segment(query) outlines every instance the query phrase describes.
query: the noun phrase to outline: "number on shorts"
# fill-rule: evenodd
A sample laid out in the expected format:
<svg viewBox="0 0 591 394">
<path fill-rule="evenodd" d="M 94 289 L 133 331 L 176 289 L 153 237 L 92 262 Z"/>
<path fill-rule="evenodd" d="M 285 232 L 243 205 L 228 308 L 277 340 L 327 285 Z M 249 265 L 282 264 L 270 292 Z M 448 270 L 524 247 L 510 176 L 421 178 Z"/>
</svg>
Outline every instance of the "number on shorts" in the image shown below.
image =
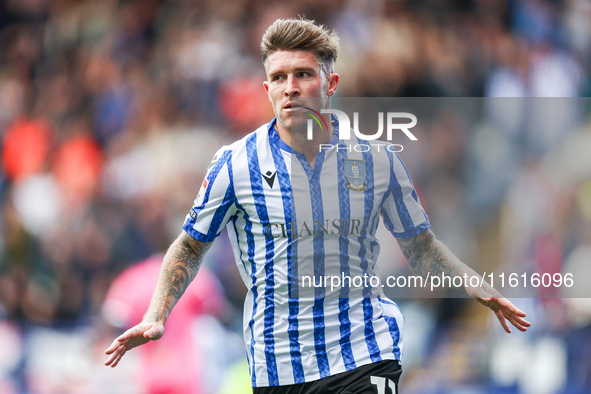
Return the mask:
<svg viewBox="0 0 591 394">
<path fill-rule="evenodd" d="M 391 390 L 391 394 L 397 394 L 396 387 L 395 383 L 391 380 L 384 377 L 375 376 L 371 376 L 370 379 L 371 384 L 376 386 L 378 394 L 385 394 L 386 380 L 386 378 L 388 382 L 388 386 Z"/>
</svg>

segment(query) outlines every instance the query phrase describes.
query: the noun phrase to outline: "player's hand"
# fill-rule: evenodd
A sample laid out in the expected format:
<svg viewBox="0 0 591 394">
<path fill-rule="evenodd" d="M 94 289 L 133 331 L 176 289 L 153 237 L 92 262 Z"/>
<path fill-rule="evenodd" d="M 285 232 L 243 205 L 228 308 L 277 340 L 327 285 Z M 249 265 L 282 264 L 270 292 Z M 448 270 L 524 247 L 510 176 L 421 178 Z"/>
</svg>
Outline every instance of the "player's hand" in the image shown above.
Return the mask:
<svg viewBox="0 0 591 394">
<path fill-rule="evenodd" d="M 114 340 L 112 344 L 105 350 L 105 354 L 109 355 L 108 359 L 105 361 L 105 365 L 108 366 L 115 367 L 127 351 L 144 344 L 152 340 L 156 340 L 162 337 L 164 333 L 164 326 L 159 323 L 141 323 L 130 329 Z"/>
<path fill-rule="evenodd" d="M 511 330 L 507 322 L 509 322 L 520 331 L 525 332 L 532 324 L 523 318 L 527 315 L 526 314 L 505 298 L 504 298 L 493 288 L 485 283 L 486 288 L 478 287 L 467 287 L 466 290 L 470 296 L 474 298 L 480 303 L 491 309 L 494 313 L 502 326 L 507 333 L 511 333 Z"/>
</svg>

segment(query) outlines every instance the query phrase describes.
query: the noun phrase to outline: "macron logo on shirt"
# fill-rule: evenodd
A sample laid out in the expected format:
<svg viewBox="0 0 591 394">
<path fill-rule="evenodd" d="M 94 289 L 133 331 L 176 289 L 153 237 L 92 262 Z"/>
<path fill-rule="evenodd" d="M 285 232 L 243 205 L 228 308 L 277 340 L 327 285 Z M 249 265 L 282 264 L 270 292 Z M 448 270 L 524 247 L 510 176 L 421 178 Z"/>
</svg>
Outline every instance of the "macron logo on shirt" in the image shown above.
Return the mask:
<svg viewBox="0 0 591 394">
<path fill-rule="evenodd" d="M 274 181 L 276 176 L 276 170 L 275 172 L 267 171 L 266 174 L 262 174 L 263 177 L 266 181 L 270 188 L 273 188 Z"/>
</svg>

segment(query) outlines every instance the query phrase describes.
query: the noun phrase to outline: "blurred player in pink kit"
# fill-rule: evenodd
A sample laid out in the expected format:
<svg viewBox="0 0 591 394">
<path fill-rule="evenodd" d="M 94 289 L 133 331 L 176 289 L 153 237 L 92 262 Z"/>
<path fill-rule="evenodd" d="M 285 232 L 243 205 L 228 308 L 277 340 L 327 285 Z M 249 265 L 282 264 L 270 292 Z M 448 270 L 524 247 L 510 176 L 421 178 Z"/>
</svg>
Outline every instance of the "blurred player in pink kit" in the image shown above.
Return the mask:
<svg viewBox="0 0 591 394">
<path fill-rule="evenodd" d="M 192 285 L 188 287 L 182 299 L 177 304 L 167 323 L 167 334 L 160 341 L 149 343 L 139 349 L 141 362 L 140 369 L 140 383 L 146 387 L 146 392 L 153 394 L 172 394 L 203 393 L 203 364 L 207 361 L 202 359 L 202 353 L 197 348 L 193 336 L 194 320 L 205 313 L 216 316 L 225 310 L 225 300 L 220 291 L 217 280 L 206 268 L 202 267 L 200 274 Z M 103 314 L 108 321 L 119 328 L 129 328 L 139 323 L 149 305 L 153 289 L 160 271 L 163 255 L 155 255 L 126 269 L 112 283 L 103 305 Z"/>
</svg>

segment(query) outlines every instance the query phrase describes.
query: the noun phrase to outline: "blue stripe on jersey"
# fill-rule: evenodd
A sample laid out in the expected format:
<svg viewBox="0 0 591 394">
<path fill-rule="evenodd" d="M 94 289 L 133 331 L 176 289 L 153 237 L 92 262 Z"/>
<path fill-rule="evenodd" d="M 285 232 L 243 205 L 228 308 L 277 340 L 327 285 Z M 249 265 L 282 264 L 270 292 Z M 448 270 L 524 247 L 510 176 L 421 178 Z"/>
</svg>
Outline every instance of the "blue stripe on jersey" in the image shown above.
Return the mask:
<svg viewBox="0 0 591 394">
<path fill-rule="evenodd" d="M 368 227 L 369 234 L 375 234 L 379 225 L 379 215 L 374 215 L 370 224 Z M 379 244 L 378 239 L 374 237 L 372 241 L 370 243 L 370 254 L 373 258 L 374 254 L 374 250 L 377 245 Z M 373 260 L 372 269 L 373 270 L 375 270 L 375 266 L 377 265 L 377 258 Z"/>
<path fill-rule="evenodd" d="M 294 384 L 303 383 L 305 379 L 301 357 L 301 353 L 299 339 L 299 325 L 297 317 L 299 312 L 298 285 L 298 268 L 297 263 L 292 265 L 292 260 L 293 256 L 297 256 L 297 242 L 293 242 L 293 238 L 288 238 L 287 255 L 288 285 L 288 331 L 292 369 L 294 378 Z M 279 147 L 275 144 L 271 143 L 270 145 L 282 197 L 284 215 L 286 223 L 296 223 L 295 211 L 292 204 L 292 199 L 291 182 L 285 161 Z M 296 286 L 292 289 L 293 281 L 294 277 Z"/>
<path fill-rule="evenodd" d="M 265 232 L 266 247 L 265 262 L 265 291 L 264 328 L 265 356 L 266 360 L 269 384 L 274 385 L 278 385 L 278 376 L 275 353 L 274 334 L 274 314 L 275 310 L 274 301 L 274 254 L 274 238 Z M 256 144 L 256 133 L 249 136 L 246 142 L 247 157 L 251 184 L 251 188 L 257 213 L 263 228 L 269 224 L 269 220 L 263 188 Z"/>
<path fill-rule="evenodd" d="M 231 198 L 242 211 L 245 222 L 245 232 L 247 239 L 247 248 L 248 260 L 251 266 L 251 273 L 252 283 L 251 290 L 253 294 L 253 311 L 249 323 L 249 327 L 252 333 L 254 329 L 254 319 L 257 309 L 257 301 L 258 293 L 255 285 L 256 281 L 256 265 L 254 261 L 254 236 L 252 232 L 252 223 L 246 211 L 236 202 L 234 194 Z M 224 162 L 226 162 L 228 170 L 230 182 L 230 189 L 234 189 L 232 162 L 229 150 L 228 154 L 224 153 L 216 165 L 209 174 L 214 173 L 213 177 L 210 177 L 210 185 L 214 182 Z M 250 355 L 251 380 L 253 385 L 256 383 L 256 377 L 254 353 L 254 335 L 251 334 Z M 232 218 L 233 226 L 237 240 L 240 239 L 236 225 L 237 217 Z M 204 199 L 204 203 L 209 197 L 209 189 Z M 242 258 L 242 249 L 241 252 L 241 261 L 245 261 Z M 225 200 L 228 195 L 226 192 Z"/>
<path fill-rule="evenodd" d="M 254 329 L 254 317 L 258 308 L 257 301 L 258 293 L 256 285 L 256 265 L 254 261 L 254 245 L 255 247 L 254 235 L 252 232 L 252 223 L 246 211 L 237 201 L 235 201 L 237 206 L 242 211 L 245 224 L 244 228 L 247 240 L 247 250 L 248 258 L 251 268 L 251 289 L 253 296 L 253 309 L 249 324 L 249 328 L 251 331 L 250 354 L 251 382 L 253 386 L 256 384 L 256 363 L 254 355 L 254 347 L 255 343 L 254 336 L 252 333 Z M 232 160 L 228 160 L 228 168 L 230 179 L 230 184 L 233 190 L 233 175 Z M 237 240 L 239 240 L 239 235 L 236 226 L 237 216 L 233 216 L 233 226 Z M 242 257 L 242 251 L 240 248 L 241 261 L 242 261 L 246 272 L 247 271 L 246 266 Z"/>
<path fill-rule="evenodd" d="M 313 311 L 314 335 L 314 342 L 317 362 L 319 370 L 320 378 L 330 376 L 330 369 L 326 349 L 324 315 L 324 298 L 315 298 L 314 302 Z"/>
<path fill-rule="evenodd" d="M 372 258 L 373 262 L 371 269 L 374 270 L 377 263 L 377 258 L 373 260 L 375 246 L 376 247 L 379 243 L 376 237 L 375 239 L 375 234 L 378 228 L 379 224 L 379 214 L 373 216 L 370 222 L 367 227 L 368 229 L 368 233 L 372 235 L 373 240 L 370 243 L 370 254 Z M 379 204 L 378 213 L 385 202 L 385 198 L 383 197 Z M 375 205 L 375 194 L 372 201 Z M 371 174 L 375 173 L 373 170 Z M 372 163 L 372 169 L 374 164 Z M 375 183 L 375 179 L 374 180 Z"/>
<path fill-rule="evenodd" d="M 226 190 L 223 201 L 216 210 L 207 234 L 203 234 L 194 229 L 196 219 L 189 215 L 189 217 L 183 226 L 183 229 L 194 238 L 203 242 L 212 242 L 220 233 L 219 228 L 228 210 L 235 202 L 235 194 L 233 189 L 233 185 L 231 171 L 231 164 L 232 152 L 228 150 L 224 152 L 218 161 L 211 170 L 207 176 L 208 186 L 205 191 L 204 199 L 201 205 L 192 208 L 196 214 L 196 218 L 204 208 L 209 199 L 212 187 L 218 175 L 224 166 L 227 165 L 230 181 L 228 188 Z"/>
<path fill-rule="evenodd" d="M 388 156 L 392 169 L 391 173 L 390 180 L 389 190 L 393 193 L 396 204 L 397 211 L 401 222 L 405 231 L 414 228 L 414 224 L 413 223 L 409 212 L 404 202 L 404 197 L 400 183 L 396 177 L 394 169 L 395 165 L 393 155 L 393 153 L 388 151 Z"/>
<path fill-rule="evenodd" d="M 363 298 L 362 302 L 363 308 L 365 328 L 364 329 L 365 338 L 369 353 L 372 362 L 377 362 L 382 360 L 380 355 L 380 351 L 376 341 L 375 332 L 373 328 L 373 313 L 372 298 Z"/>
<path fill-rule="evenodd" d="M 276 145 L 281 149 L 289 153 L 293 153 L 291 148 L 287 143 L 282 140 L 281 140 L 274 127 L 277 123 L 277 119 L 275 117 L 272 121 L 267 124 L 267 131 L 269 135 L 269 140 L 271 145 Z"/>
<path fill-rule="evenodd" d="M 242 248 L 238 248 L 240 257 L 240 262 L 242 262 L 242 265 L 245 271 L 245 272 L 249 272 L 249 270 L 246 265 Z M 236 223 L 239 217 L 235 215 L 231 220 L 232 220 L 233 227 L 236 238 L 238 240 L 239 235 Z M 250 225 L 252 228 L 252 224 L 248 221 L 247 220 L 248 215 L 247 214 L 245 215 L 246 225 Z M 242 209 L 241 205 L 237 204 L 238 209 Z M 247 235 L 247 245 L 248 243 L 248 233 Z M 252 266 L 252 261 L 251 264 Z"/>
<path fill-rule="evenodd" d="M 373 316 L 373 308 L 371 300 L 371 296 L 372 292 L 370 287 L 364 287 L 363 292 L 363 304 L 365 327 L 365 338 L 371 360 L 374 362 L 381 361 L 380 350 L 376 340 L 372 322 Z M 370 217 L 373 210 L 374 200 L 374 169 L 373 156 L 371 152 L 363 152 L 362 157 L 364 158 L 366 167 L 366 183 L 367 187 L 364 193 L 364 217 Z M 366 273 L 369 263 L 366 256 L 367 250 L 365 243 L 365 238 L 367 238 L 367 231 L 359 235 L 360 250 L 358 255 L 361 260 L 361 267 L 364 274 Z M 364 141 L 359 143 L 368 143 Z"/>
<path fill-rule="evenodd" d="M 284 159 L 279 147 L 275 144 L 270 144 L 271 151 L 276 170 L 278 183 L 280 188 L 282 198 L 283 210 L 286 225 L 295 222 L 295 211 L 292 206 L 292 196 L 290 176 Z M 292 267 L 292 258 L 293 254 L 292 247 L 296 247 L 296 243 L 292 241 L 292 236 L 288 240 L 287 250 L 288 249 L 287 257 L 288 277 L 288 298 L 298 298 L 298 287 L 296 286 L 292 289 L 292 278 L 296 278 L 297 282 L 297 264 Z"/>
<path fill-rule="evenodd" d="M 254 235 L 252 231 L 252 222 L 246 210 L 236 200 L 236 205 L 242 214 L 243 220 L 245 221 L 244 232 L 246 234 L 247 248 L 247 259 L 250 264 L 250 269 L 251 283 L 250 290 L 253 295 L 253 310 L 248 325 L 251 332 L 250 351 L 250 356 L 251 382 L 254 388 L 256 384 L 256 363 L 254 355 L 254 349 L 255 343 L 253 331 L 254 331 L 254 320 L 258 307 L 257 301 L 258 297 L 258 292 L 256 284 L 256 276 L 257 270 L 255 260 L 255 244 Z M 237 216 L 234 216 L 233 221 L 233 225 L 237 241 L 239 242 L 239 234 L 236 226 Z M 242 257 L 242 251 L 240 248 L 240 260 L 243 262 L 246 273 L 247 271 L 246 266 Z M 230 167 L 231 181 L 233 185 L 233 174 L 230 160 Z"/>
<path fill-rule="evenodd" d="M 338 317 L 340 325 L 340 331 L 341 337 L 339 341 L 343 361 L 347 371 L 357 368 L 352 350 L 351 341 L 351 322 L 349 318 L 349 314 L 350 306 L 348 298 L 339 298 L 339 310 Z"/>
<path fill-rule="evenodd" d="M 250 358 L 251 380 L 253 387 L 256 385 L 256 374 L 254 352 L 254 347 L 255 343 L 253 331 L 254 331 L 254 320 L 258 307 L 257 301 L 258 297 L 258 291 L 256 285 L 256 276 L 257 270 L 255 260 L 255 244 L 254 235 L 252 231 L 252 222 L 247 212 L 242 205 L 236 202 L 236 206 L 240 211 L 245 222 L 244 229 L 244 233 L 246 234 L 247 248 L 247 260 L 250 264 L 250 269 L 251 283 L 250 290 L 253 294 L 253 310 L 248 325 L 251 332 L 250 351 Z M 239 243 L 239 233 L 236 224 L 239 216 L 234 216 L 232 220 L 236 238 Z M 240 255 L 246 272 L 248 272 L 243 258 L 242 249 L 240 249 Z"/>
<path fill-rule="evenodd" d="M 400 184 L 396 178 L 393 168 L 394 168 L 394 160 L 392 152 L 387 151 L 390 164 L 392 168 L 388 190 L 384 195 L 380 207 L 381 207 L 386 200 L 391 197 L 394 199 L 399 217 L 404 229 L 404 233 L 394 233 L 394 226 L 386 210 L 379 208 L 383 217 L 385 226 L 395 237 L 408 238 L 417 235 L 431 227 L 428 217 L 424 211 L 423 211 L 426 221 L 415 227 L 410 217 L 410 214 L 403 200 L 403 195 Z M 397 156 L 404 168 L 406 168 L 398 156 Z M 415 197 L 417 193 L 413 193 L 413 197 Z M 418 201 L 418 196 L 414 199 Z"/>
<path fill-rule="evenodd" d="M 393 353 L 396 359 L 400 361 L 400 348 L 398 345 L 400 337 L 400 331 L 397 322 L 395 318 L 390 316 L 382 316 L 388 325 L 390 334 L 394 345 L 393 348 Z"/>
<path fill-rule="evenodd" d="M 232 151 L 227 150 L 222 153 L 220 158 L 211 170 L 207 176 L 208 186 L 206 189 L 203 201 L 199 207 L 195 207 L 195 212 L 198 213 L 200 212 L 209 200 L 211 189 L 219 173 L 223 167 L 231 158 Z"/>
<path fill-rule="evenodd" d="M 401 355 L 399 344 L 400 338 L 400 330 L 396 318 L 391 316 L 382 316 L 388 325 L 390 334 L 393 342 L 393 353 L 396 359 L 399 360 Z M 398 306 L 394 303 L 389 300 L 378 297 L 378 300 L 381 302 L 392 305 L 398 308 Z"/>
<path fill-rule="evenodd" d="M 388 230 L 392 232 L 394 228 L 393 224 L 386 210 L 382 209 L 384 204 L 390 196 L 393 196 L 392 189 L 393 165 L 392 158 L 390 154 L 388 154 L 389 163 L 391 168 L 390 175 L 389 183 L 387 191 L 383 194 L 382 199 L 379 206 L 379 210 L 382 216 L 383 216 L 384 224 Z M 374 228 L 372 224 L 372 229 Z M 377 229 L 377 224 L 376 227 Z"/>
<path fill-rule="evenodd" d="M 340 333 L 341 337 L 339 341 L 344 364 L 347 370 L 356 368 L 355 359 L 352 350 L 350 336 L 351 338 L 351 322 L 349 318 L 350 305 L 348 300 L 349 294 L 349 286 L 342 286 L 340 290 L 339 299 L 339 312 L 338 316 L 340 327 Z M 347 182 L 344 165 L 337 165 L 339 214 L 341 220 L 350 218 L 350 205 L 349 190 L 346 186 Z M 339 239 L 340 267 L 341 277 L 346 276 L 350 276 L 349 258 L 348 254 L 349 238 L 341 232 Z M 343 141 L 339 141 L 339 145 L 345 148 L 337 150 L 337 163 L 343 163 L 346 157 L 346 147 Z"/>
<path fill-rule="evenodd" d="M 364 218 L 371 217 L 374 201 L 374 176 L 373 157 L 371 152 L 363 152 L 362 156 L 365 162 L 366 170 L 366 175 L 365 182 L 367 187 L 364 193 Z M 367 271 L 369 264 L 368 260 L 366 256 L 367 248 L 364 241 L 367 237 L 367 230 L 358 236 L 360 247 L 358 254 L 361 261 L 360 266 L 364 274 L 368 272 Z M 364 287 L 362 294 L 364 298 L 371 297 L 372 292 L 370 287 Z M 360 141 L 360 143 L 368 143 L 365 141 Z"/>
<path fill-rule="evenodd" d="M 406 166 L 398 154 L 397 152 L 396 154 L 406 173 L 410 183 L 413 187 L 412 196 L 416 202 L 419 202 L 418 196 L 415 189 L 409 172 Z M 423 212 L 425 219 L 428 219 L 427 213 L 423 211 Z"/>
<path fill-rule="evenodd" d="M 314 335 L 314 340 L 316 355 L 320 377 L 322 378 L 330 376 L 330 369 L 326 349 L 325 333 L 324 312 L 324 298 L 326 289 L 318 286 L 315 290 L 315 299 L 313 309 Z M 319 174 L 322 168 L 324 156 L 324 152 L 318 152 L 315 163 L 315 167 L 313 171 L 304 155 L 299 153 L 297 155 L 299 160 L 307 171 L 310 191 L 313 220 L 322 223 L 324 222 L 324 212 Z M 314 256 L 314 278 L 323 277 L 325 273 L 325 268 L 324 237 L 318 236 L 314 236 L 313 242 Z M 316 225 L 314 225 L 312 232 L 316 233 Z"/>
<path fill-rule="evenodd" d="M 256 264 L 254 260 L 255 254 L 255 245 L 254 236 L 252 232 L 252 223 L 245 209 L 243 209 L 238 203 L 238 207 L 243 214 L 243 217 L 245 221 L 245 225 L 244 229 L 247 239 L 247 250 L 248 258 L 251 268 L 251 285 L 250 290 L 253 294 L 253 310 L 248 325 L 251 332 L 250 350 L 251 358 L 250 356 L 251 362 L 250 366 L 251 368 L 251 380 L 253 387 L 256 385 L 256 381 L 254 349 L 255 342 L 254 337 L 254 318 L 256 314 L 258 305 L 257 302 L 258 296 L 258 292 L 256 284 Z M 239 236 L 236 226 L 234 224 L 237 240 Z M 237 221 L 235 217 L 234 222 Z"/>
</svg>

